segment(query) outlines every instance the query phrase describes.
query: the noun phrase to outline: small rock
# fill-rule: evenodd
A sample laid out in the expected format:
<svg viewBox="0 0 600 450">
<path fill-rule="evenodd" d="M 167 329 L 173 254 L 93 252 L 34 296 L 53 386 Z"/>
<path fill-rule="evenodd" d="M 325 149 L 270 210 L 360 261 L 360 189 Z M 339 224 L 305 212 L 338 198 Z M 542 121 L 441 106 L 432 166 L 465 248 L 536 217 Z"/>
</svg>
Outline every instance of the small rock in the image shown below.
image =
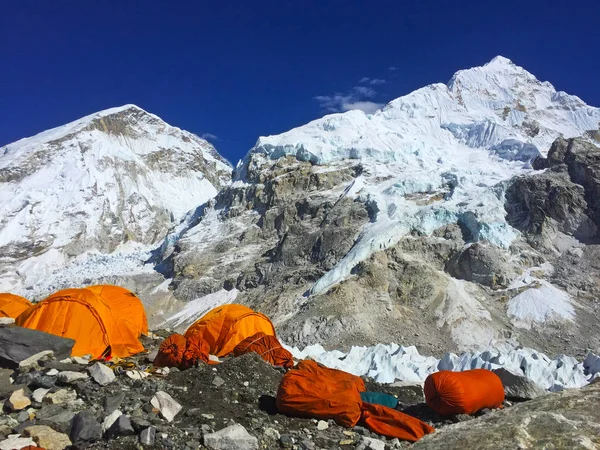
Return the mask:
<svg viewBox="0 0 600 450">
<path fill-rule="evenodd" d="M 368 437 L 363 437 L 361 441 L 361 442 L 357 448 L 357 450 L 385 450 L 385 443 L 381 440 Z"/>
<path fill-rule="evenodd" d="M 15 323 L 15 319 L 14 318 L 6 317 L 0 317 L 0 327 L 4 327 L 12 325 Z"/>
<path fill-rule="evenodd" d="M 113 382 L 116 378 L 114 372 L 110 368 L 105 365 L 101 363 L 97 362 L 88 368 L 88 372 L 95 382 L 102 386 L 105 386 Z"/>
<path fill-rule="evenodd" d="M 323 420 L 319 420 L 317 424 L 317 429 L 321 431 L 325 430 L 329 428 L 329 426 L 328 422 Z"/>
<path fill-rule="evenodd" d="M 215 418 L 214 414 L 204 413 L 200 415 L 202 416 L 200 417 L 206 418 L 204 419 L 210 420 Z"/>
<path fill-rule="evenodd" d="M 217 387 L 219 387 L 226 383 L 225 382 L 221 377 L 217 376 L 215 376 L 212 382 L 213 385 Z"/>
<path fill-rule="evenodd" d="M 105 432 L 109 429 L 122 414 L 123 413 L 119 410 L 115 410 L 109 415 L 105 418 L 102 424 L 102 431 Z"/>
<path fill-rule="evenodd" d="M 87 374 L 79 372 L 67 371 L 62 371 L 57 376 L 58 381 L 68 384 L 72 384 L 79 381 L 84 380 L 88 378 Z"/>
<path fill-rule="evenodd" d="M 12 411 L 19 411 L 31 405 L 31 401 L 25 394 L 24 389 L 20 389 L 13 392 L 10 396 L 5 405 Z"/>
<path fill-rule="evenodd" d="M 104 413 L 109 414 L 119 408 L 125 398 L 125 392 L 119 392 L 115 394 L 108 396 L 104 398 Z"/>
<path fill-rule="evenodd" d="M 40 403 L 41 403 L 46 395 L 50 390 L 50 389 L 43 388 L 39 388 L 34 390 L 32 394 L 32 398 L 35 402 Z"/>
<path fill-rule="evenodd" d="M 72 444 L 69 438 L 66 434 L 60 433 L 45 425 L 36 425 L 26 428 L 24 431 L 25 435 L 29 436 L 35 441 L 38 446 L 42 447 L 46 450 L 62 450 L 71 445 Z"/>
<path fill-rule="evenodd" d="M 307 439 L 306 439 L 302 441 L 301 440 L 300 447 L 303 450 L 316 450 L 316 448 L 315 444 L 311 441 Z"/>
<path fill-rule="evenodd" d="M 0 450 L 10 450 L 21 449 L 28 446 L 34 446 L 37 444 L 30 438 L 23 438 L 18 435 L 9 435 L 8 438 L 0 442 Z"/>
<path fill-rule="evenodd" d="M 58 375 L 59 371 L 57 369 L 51 368 L 46 373 L 47 376 L 54 376 Z"/>
<path fill-rule="evenodd" d="M 264 435 L 269 438 L 273 440 L 279 440 L 280 438 L 280 434 L 276 429 L 269 427 L 264 430 Z"/>
<path fill-rule="evenodd" d="M 146 356 L 146 361 L 152 363 L 156 358 L 158 354 L 158 349 L 156 349 L 152 351 Z"/>
<path fill-rule="evenodd" d="M 52 350 L 44 350 L 37 353 L 19 362 L 19 368 L 27 368 L 33 365 L 43 358 L 53 358 L 54 354 Z"/>
<path fill-rule="evenodd" d="M 70 434 L 70 438 L 73 443 L 92 442 L 102 439 L 103 432 L 102 427 L 92 412 L 88 410 L 85 410 L 74 416 L 71 427 Z"/>
<path fill-rule="evenodd" d="M 169 422 L 173 421 L 174 417 L 182 410 L 182 406 L 173 399 L 170 395 L 163 391 L 158 391 L 154 396 L 151 401 L 151 405 L 158 409 L 162 416 Z"/>
<path fill-rule="evenodd" d="M 344 439 L 339 441 L 339 445 L 350 445 L 354 444 L 354 440 L 350 439 Z"/>
<path fill-rule="evenodd" d="M 115 438 L 119 436 L 131 435 L 135 434 L 135 433 L 130 420 L 129 417 L 123 414 L 118 417 L 106 432 L 106 436 L 110 439 Z"/>
<path fill-rule="evenodd" d="M 155 441 L 156 432 L 156 428 L 155 428 L 151 426 L 147 428 L 143 430 L 142 430 L 139 436 L 139 440 L 141 444 L 150 446 L 154 445 Z"/>
<path fill-rule="evenodd" d="M 54 393 L 46 394 L 52 404 L 58 404 L 69 403 L 74 402 L 77 398 L 77 392 L 65 389 L 61 389 Z"/>
<path fill-rule="evenodd" d="M 149 373 L 138 370 L 131 370 L 125 372 L 128 377 L 133 380 L 141 380 L 148 377 L 150 375 Z"/>
<path fill-rule="evenodd" d="M 286 448 L 289 449 L 293 448 L 295 442 L 292 436 L 291 436 L 287 434 L 283 434 L 280 438 L 280 443 L 282 447 L 282 448 Z"/>
<path fill-rule="evenodd" d="M 25 410 L 22 410 L 17 416 L 17 421 L 20 423 L 30 420 L 29 412 Z"/>
<path fill-rule="evenodd" d="M 212 450 L 258 450 L 258 439 L 248 433 L 246 429 L 241 424 L 234 424 L 223 429 L 217 432 L 204 435 L 204 445 Z"/>
<path fill-rule="evenodd" d="M 71 361 L 76 364 L 85 365 L 89 364 L 91 358 L 85 357 L 73 356 L 75 357 L 71 357 Z"/>
<path fill-rule="evenodd" d="M 151 426 L 151 423 L 147 420 L 141 417 L 133 417 L 132 416 L 131 421 L 133 427 L 136 432 L 140 432 L 147 428 Z"/>
</svg>

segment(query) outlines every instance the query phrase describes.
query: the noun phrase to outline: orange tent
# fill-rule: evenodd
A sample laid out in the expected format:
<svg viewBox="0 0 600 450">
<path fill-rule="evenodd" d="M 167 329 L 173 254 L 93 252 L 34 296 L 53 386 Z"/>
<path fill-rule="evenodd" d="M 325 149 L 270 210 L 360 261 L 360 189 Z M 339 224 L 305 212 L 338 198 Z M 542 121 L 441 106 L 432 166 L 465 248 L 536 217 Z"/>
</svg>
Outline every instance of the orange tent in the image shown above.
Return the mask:
<svg viewBox="0 0 600 450">
<path fill-rule="evenodd" d="M 132 292 L 122 287 L 111 285 L 94 285 L 86 288 L 100 297 L 111 309 L 114 314 L 123 319 L 133 333 L 138 337 L 148 334 L 148 326 L 146 314 L 144 307 L 140 299 Z"/>
<path fill-rule="evenodd" d="M 497 408 L 502 407 L 505 395 L 503 384 L 499 377 L 491 371 L 484 369 L 475 369 L 461 372 L 445 371 L 436 372 L 428 376 L 424 384 L 424 391 L 427 404 L 441 415 L 472 414 L 484 408 Z"/>
<path fill-rule="evenodd" d="M 379 434 L 414 442 L 435 430 L 418 419 L 382 405 L 371 404 L 362 401 L 360 393 L 366 390 L 364 382 L 360 377 L 341 371 L 328 368 L 310 360 L 304 360 L 299 362 L 295 368 L 290 370 L 284 375 L 277 392 L 276 403 L 279 412 L 292 416 L 323 419 L 332 419 L 342 426 L 351 427 L 360 424 Z"/>
<path fill-rule="evenodd" d="M 258 354 L 262 359 L 274 366 L 280 366 L 288 369 L 294 366 L 293 356 L 290 352 L 282 347 L 278 339 L 274 336 L 267 336 L 264 332 L 260 332 L 247 338 L 238 344 L 234 349 L 233 354 L 237 357 L 247 353 L 253 352 Z"/>
<path fill-rule="evenodd" d="M 260 332 L 270 336 L 275 336 L 275 330 L 273 325 L 267 317 L 245 306 L 236 304 L 229 304 L 211 310 L 188 328 L 184 335 L 187 339 L 195 342 L 198 347 L 202 347 L 202 341 L 208 343 L 210 354 L 220 357 L 229 355 L 239 343 L 248 337 Z"/>
<path fill-rule="evenodd" d="M 24 311 L 33 304 L 23 297 L 16 295 L 8 293 L 0 293 L 0 317 L 5 317 L 16 318 Z"/>
<path fill-rule="evenodd" d="M 116 313 L 97 295 L 89 289 L 65 289 L 52 295 L 23 312 L 16 320 L 17 325 L 24 327 L 38 330 L 75 340 L 75 344 L 72 350 L 72 356 L 81 356 L 89 354 L 96 358 L 104 354 L 109 346 L 111 356 L 126 357 L 144 351 L 143 346 L 124 320 Z"/>
</svg>

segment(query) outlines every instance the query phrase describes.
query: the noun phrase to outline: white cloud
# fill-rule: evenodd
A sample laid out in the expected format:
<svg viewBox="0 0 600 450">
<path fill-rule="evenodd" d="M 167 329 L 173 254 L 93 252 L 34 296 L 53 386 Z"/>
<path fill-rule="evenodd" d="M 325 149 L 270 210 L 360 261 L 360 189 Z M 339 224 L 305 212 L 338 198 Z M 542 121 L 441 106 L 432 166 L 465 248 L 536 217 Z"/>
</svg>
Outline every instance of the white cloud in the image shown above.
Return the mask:
<svg viewBox="0 0 600 450">
<path fill-rule="evenodd" d="M 387 69 L 390 71 L 397 71 L 398 69 L 398 67 L 396 66 L 391 66 Z"/>
<path fill-rule="evenodd" d="M 360 85 L 361 84 L 365 84 L 378 85 L 385 84 L 387 80 L 375 78 L 364 77 L 359 80 Z"/>
<path fill-rule="evenodd" d="M 336 93 L 330 96 L 316 96 L 315 98 L 326 112 L 343 112 L 356 109 L 362 110 L 366 113 L 371 114 L 384 106 L 384 104 L 374 102 L 370 100 L 378 94 L 372 88 L 364 86 L 356 86 L 346 93 Z"/>
<path fill-rule="evenodd" d="M 385 84 L 387 80 L 374 78 L 369 81 L 369 83 L 372 85 L 378 85 Z"/>
<path fill-rule="evenodd" d="M 217 136 L 211 133 L 205 132 L 200 135 L 201 138 L 207 140 L 211 141 L 215 141 L 219 139 Z"/>
</svg>

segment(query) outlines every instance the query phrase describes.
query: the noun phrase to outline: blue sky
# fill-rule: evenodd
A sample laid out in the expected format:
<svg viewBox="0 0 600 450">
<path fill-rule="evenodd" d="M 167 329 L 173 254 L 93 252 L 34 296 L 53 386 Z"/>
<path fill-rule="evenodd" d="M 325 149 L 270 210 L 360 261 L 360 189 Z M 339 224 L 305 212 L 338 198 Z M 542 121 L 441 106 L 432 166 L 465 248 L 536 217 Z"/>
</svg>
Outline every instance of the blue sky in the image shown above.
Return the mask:
<svg viewBox="0 0 600 450">
<path fill-rule="evenodd" d="M 277 134 L 331 112 L 358 106 L 367 110 L 432 82 L 447 82 L 456 70 L 483 64 L 500 53 L 560 89 L 579 96 L 590 105 L 600 106 L 600 28 L 597 21 L 598 0 L 568 2 L 555 0 L 535 1 L 378 1 L 187 1 L 106 1 L 17 0 L 0 2 L 0 146 L 96 111 L 132 102 L 175 125 L 200 135 L 209 134 L 218 150 L 234 164 L 253 145 L 259 135 Z"/>
</svg>

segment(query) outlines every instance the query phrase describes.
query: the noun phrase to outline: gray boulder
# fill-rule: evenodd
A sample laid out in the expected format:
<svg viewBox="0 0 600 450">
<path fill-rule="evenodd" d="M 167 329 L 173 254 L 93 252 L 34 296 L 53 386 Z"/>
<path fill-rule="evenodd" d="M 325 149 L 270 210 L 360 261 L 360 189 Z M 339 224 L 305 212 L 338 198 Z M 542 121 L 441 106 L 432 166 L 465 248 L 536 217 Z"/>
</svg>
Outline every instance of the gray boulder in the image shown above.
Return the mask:
<svg viewBox="0 0 600 450">
<path fill-rule="evenodd" d="M 521 375 L 515 374 L 504 368 L 500 368 L 492 371 L 498 375 L 502 382 L 504 387 L 506 397 L 510 399 L 521 400 L 529 400 L 548 394 L 545 390 L 534 382 L 526 377 Z"/>
<path fill-rule="evenodd" d="M 75 341 L 71 339 L 64 338 L 35 330 L 19 327 L 0 327 L 0 367 L 17 368 L 21 362 L 30 357 L 46 350 L 51 350 L 57 359 L 62 359 L 69 356 L 74 345 Z"/>
<path fill-rule="evenodd" d="M 75 415 L 72 421 L 70 433 L 70 438 L 73 443 L 76 444 L 83 442 L 93 442 L 102 439 L 102 428 L 97 419 L 91 411 L 86 410 Z"/>
<path fill-rule="evenodd" d="M 212 450 L 258 450 L 258 439 L 255 437 L 249 434 L 243 426 L 239 424 L 234 424 L 214 433 L 206 434 L 204 437 L 204 445 Z"/>
</svg>

